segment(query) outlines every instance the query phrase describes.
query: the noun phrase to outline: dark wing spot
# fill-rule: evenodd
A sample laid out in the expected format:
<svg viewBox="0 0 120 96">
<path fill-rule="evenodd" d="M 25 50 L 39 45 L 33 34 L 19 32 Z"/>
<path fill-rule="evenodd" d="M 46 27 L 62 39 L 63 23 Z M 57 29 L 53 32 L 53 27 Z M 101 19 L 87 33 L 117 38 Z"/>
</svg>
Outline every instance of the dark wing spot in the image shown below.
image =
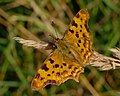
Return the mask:
<svg viewBox="0 0 120 96">
<path fill-rule="evenodd" d="M 82 21 L 84 19 L 81 18 L 80 20 Z"/>
<path fill-rule="evenodd" d="M 67 68 L 72 69 L 72 65 L 68 65 L 70 66 Z"/>
<path fill-rule="evenodd" d="M 90 31 L 87 25 L 87 21 L 86 20 L 84 25 L 87 31 L 87 32 L 91 32 Z"/>
<path fill-rule="evenodd" d="M 52 71 L 52 75 L 54 72 L 55 71 Z"/>
<path fill-rule="evenodd" d="M 79 43 L 81 43 L 81 40 L 78 40 Z"/>
<path fill-rule="evenodd" d="M 72 71 L 71 74 L 74 74 L 75 72 L 76 71 Z"/>
<path fill-rule="evenodd" d="M 46 79 L 43 77 L 41 77 L 41 80 Z"/>
<path fill-rule="evenodd" d="M 86 37 L 85 33 L 83 33 L 83 37 Z"/>
<path fill-rule="evenodd" d="M 66 66 L 66 63 L 63 63 L 64 66 Z"/>
<path fill-rule="evenodd" d="M 40 75 L 38 72 L 35 76 L 36 80 L 37 79 L 41 76 Z"/>
<path fill-rule="evenodd" d="M 75 71 L 79 68 L 75 67 L 74 70 Z"/>
<path fill-rule="evenodd" d="M 47 76 L 50 76 L 50 74 L 47 74 Z"/>
<path fill-rule="evenodd" d="M 84 41 L 83 45 L 86 49 L 87 46 L 86 45 L 86 39 L 85 42 Z"/>
<path fill-rule="evenodd" d="M 71 25 L 77 27 L 78 26 L 76 22 L 73 20 L 71 24 L 73 24 Z"/>
<path fill-rule="evenodd" d="M 78 19 L 80 17 L 79 13 L 77 13 L 76 16 Z"/>
<path fill-rule="evenodd" d="M 82 47 L 81 52 L 81 53 L 85 51 L 84 50 Z"/>
<path fill-rule="evenodd" d="M 49 69 L 46 65 L 47 64 L 43 64 L 41 67 L 41 69 L 45 70 L 46 71 L 50 70 Z"/>
<path fill-rule="evenodd" d="M 49 60 L 52 65 L 54 62 L 55 61 L 50 58 Z"/>
<path fill-rule="evenodd" d="M 76 33 L 76 37 L 79 38 L 79 35 L 77 31 Z"/>
<path fill-rule="evenodd" d="M 77 46 L 80 47 L 79 43 L 77 43 Z"/>
<path fill-rule="evenodd" d="M 76 73 L 79 74 L 77 73 L 82 72 L 80 70 Z"/>
<path fill-rule="evenodd" d="M 87 50 L 85 55 L 84 53 L 84 58 L 89 59 L 90 55 L 88 55 L 89 52 Z"/>
<path fill-rule="evenodd" d="M 69 54 L 71 54 L 71 51 L 69 51 Z"/>
<path fill-rule="evenodd" d="M 91 49 L 90 46 L 90 40 L 85 39 L 83 45 L 85 48 L 89 47 L 87 48 Z"/>
<path fill-rule="evenodd" d="M 59 66 L 59 64 L 55 64 L 55 68 L 58 68 Z"/>
<path fill-rule="evenodd" d="M 60 76 L 60 72 L 58 72 L 57 71 L 56 76 Z"/>
<path fill-rule="evenodd" d="M 82 30 L 79 31 L 82 32 Z"/>
<path fill-rule="evenodd" d="M 82 28 L 82 25 L 79 26 Z"/>
<path fill-rule="evenodd" d="M 69 75 L 69 77 L 73 77 L 73 75 Z"/>
<path fill-rule="evenodd" d="M 74 33 L 74 30 L 69 29 L 70 32 L 73 33 Z"/>
<path fill-rule="evenodd" d="M 84 54 L 84 58 L 86 58 L 87 54 L 88 53 Z"/>
</svg>

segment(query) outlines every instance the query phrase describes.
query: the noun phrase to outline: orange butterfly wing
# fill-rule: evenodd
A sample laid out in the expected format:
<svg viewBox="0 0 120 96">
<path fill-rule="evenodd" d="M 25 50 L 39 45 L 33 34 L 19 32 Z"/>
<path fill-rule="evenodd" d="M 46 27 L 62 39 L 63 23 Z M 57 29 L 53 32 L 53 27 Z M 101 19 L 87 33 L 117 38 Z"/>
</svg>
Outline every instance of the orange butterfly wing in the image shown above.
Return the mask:
<svg viewBox="0 0 120 96">
<path fill-rule="evenodd" d="M 91 57 L 92 53 L 92 45 L 91 34 L 88 27 L 87 23 L 89 18 L 89 16 L 88 12 L 84 9 L 81 10 L 75 15 L 71 24 L 70 25 L 69 29 L 65 34 L 63 38 L 63 40 L 70 44 L 70 46 L 74 48 L 79 55 L 79 59 L 81 59 L 81 62 L 79 63 L 86 64 L 88 62 L 90 57 Z"/>
<path fill-rule="evenodd" d="M 78 78 L 80 73 L 83 72 L 83 68 L 76 62 L 74 60 L 70 60 L 68 57 L 64 56 L 63 55 L 63 54 L 56 49 L 52 54 L 51 52 L 51 55 L 45 60 L 43 64 L 37 72 L 37 73 L 34 78 L 32 82 L 32 86 L 31 84 L 33 90 L 39 90 L 48 85 L 49 84 L 59 85 L 69 79 L 73 79 L 77 81 L 78 83 Z"/>
</svg>

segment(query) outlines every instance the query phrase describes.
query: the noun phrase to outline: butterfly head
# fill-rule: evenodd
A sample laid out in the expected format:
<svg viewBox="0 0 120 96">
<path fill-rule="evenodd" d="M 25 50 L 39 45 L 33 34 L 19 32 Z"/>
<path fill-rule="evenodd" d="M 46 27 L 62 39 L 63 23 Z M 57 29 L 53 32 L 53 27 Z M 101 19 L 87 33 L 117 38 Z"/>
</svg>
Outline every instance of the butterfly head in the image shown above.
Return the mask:
<svg viewBox="0 0 120 96">
<path fill-rule="evenodd" d="M 50 42 L 49 42 L 46 48 L 46 50 L 48 50 L 53 49 L 53 50 L 57 48 L 57 47 L 54 43 Z"/>
</svg>

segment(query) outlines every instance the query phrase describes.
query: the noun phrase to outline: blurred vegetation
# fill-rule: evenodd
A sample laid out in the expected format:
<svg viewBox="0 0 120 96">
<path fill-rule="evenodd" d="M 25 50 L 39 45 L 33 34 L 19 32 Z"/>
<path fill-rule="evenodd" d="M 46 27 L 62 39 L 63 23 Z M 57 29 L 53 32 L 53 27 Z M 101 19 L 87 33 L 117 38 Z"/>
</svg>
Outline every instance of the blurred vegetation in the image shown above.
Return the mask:
<svg viewBox="0 0 120 96">
<path fill-rule="evenodd" d="M 70 22 L 72 18 L 79 10 L 83 8 L 87 8 L 90 15 L 89 25 L 93 38 L 94 45 L 94 49 L 99 52 L 108 56 L 110 56 L 109 48 L 120 47 L 120 0 L 0 0 L 0 96 L 90 96 L 99 94 L 101 96 L 120 96 L 120 69 L 102 72 L 91 67 L 87 67 L 84 74 L 80 76 L 80 83 L 76 83 L 74 80 L 70 80 L 59 86 L 48 86 L 39 92 L 32 91 L 30 85 L 33 78 L 38 68 L 42 63 L 48 55 L 47 52 L 43 52 L 43 53 L 38 50 L 31 48 L 25 47 L 13 40 L 13 37 L 19 36 L 26 39 L 37 40 L 44 40 L 49 42 L 54 40 L 49 35 L 56 37 L 56 32 L 57 30 L 57 35 L 60 39 L 62 37 Z M 56 25 L 56 29 L 51 25 L 51 21 L 54 21 Z"/>
</svg>

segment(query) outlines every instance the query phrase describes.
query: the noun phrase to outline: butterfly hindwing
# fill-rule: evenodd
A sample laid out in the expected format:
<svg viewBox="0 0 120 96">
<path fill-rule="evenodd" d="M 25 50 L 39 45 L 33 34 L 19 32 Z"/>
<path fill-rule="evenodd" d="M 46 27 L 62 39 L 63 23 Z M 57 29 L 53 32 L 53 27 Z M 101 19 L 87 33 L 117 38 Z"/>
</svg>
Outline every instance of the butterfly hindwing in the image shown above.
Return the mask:
<svg viewBox="0 0 120 96">
<path fill-rule="evenodd" d="M 83 72 L 83 68 L 78 64 L 76 64 L 78 63 L 71 60 L 67 57 L 64 58 L 63 54 L 62 54 L 56 49 L 44 62 L 42 66 L 41 65 L 40 69 L 38 69 L 37 73 L 34 78 L 32 82 L 32 86 L 31 84 L 33 90 L 39 90 L 44 87 L 48 85 L 48 84 L 59 85 L 69 79 L 73 79 L 77 81 L 78 81 L 79 74 L 82 72 Z"/>
</svg>

